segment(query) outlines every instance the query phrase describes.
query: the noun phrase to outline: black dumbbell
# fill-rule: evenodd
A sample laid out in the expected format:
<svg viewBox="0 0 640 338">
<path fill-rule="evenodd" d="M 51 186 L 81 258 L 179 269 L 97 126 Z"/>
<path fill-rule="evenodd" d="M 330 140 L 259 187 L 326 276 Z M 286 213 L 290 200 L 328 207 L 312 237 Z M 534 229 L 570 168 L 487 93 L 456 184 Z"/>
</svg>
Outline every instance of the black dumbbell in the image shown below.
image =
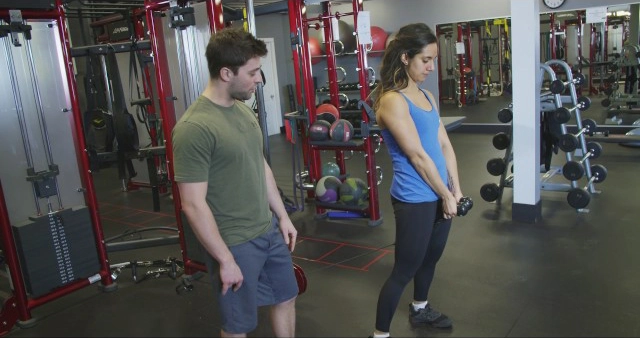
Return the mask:
<svg viewBox="0 0 640 338">
<path fill-rule="evenodd" d="M 563 124 L 569 121 L 572 113 L 578 109 L 582 110 L 586 110 L 590 105 L 590 99 L 586 98 L 580 98 L 577 103 L 576 106 L 569 108 L 564 107 L 560 107 L 553 111 L 551 116 L 554 121 L 558 123 Z"/>
<path fill-rule="evenodd" d="M 473 206 L 473 202 L 471 198 L 466 196 L 461 198 L 457 205 L 457 215 L 460 216 L 465 216 L 468 212 Z"/>
<path fill-rule="evenodd" d="M 561 94 L 564 92 L 566 85 L 573 84 L 576 86 L 580 86 L 586 82 L 585 76 L 583 74 L 577 73 L 578 74 L 574 74 L 571 81 L 567 81 L 565 82 L 561 80 L 557 79 L 552 81 L 550 85 L 549 90 L 554 94 Z"/>
<path fill-rule="evenodd" d="M 582 126 L 580 130 L 575 134 L 564 134 L 559 137 L 559 143 L 558 145 L 561 150 L 565 152 L 569 152 L 573 151 L 578 148 L 579 142 L 578 137 L 583 134 L 588 135 L 592 135 L 596 132 L 597 125 L 594 119 L 584 119 L 582 122 Z"/>
<path fill-rule="evenodd" d="M 502 158 L 493 158 L 488 161 L 486 166 L 489 173 L 494 176 L 498 176 L 502 175 L 505 171 L 507 165 L 504 159 Z"/>
<path fill-rule="evenodd" d="M 590 194 L 587 189 L 591 183 L 600 183 L 606 179 L 607 175 L 607 169 L 603 165 L 597 164 L 590 167 L 592 175 L 587 184 L 584 188 L 573 188 L 569 190 L 567 197 L 567 201 L 569 205 L 576 209 L 582 209 L 586 207 L 589 203 L 591 198 Z"/>
<path fill-rule="evenodd" d="M 585 170 L 583 164 L 589 157 L 594 159 L 599 157 L 602 151 L 602 146 L 597 142 L 588 142 L 586 146 L 588 152 L 578 161 L 569 161 L 563 165 L 562 170 L 563 176 L 567 179 L 571 181 L 578 180 L 584 176 Z"/>
<path fill-rule="evenodd" d="M 482 186 L 480 190 L 480 194 L 482 198 L 483 199 L 488 202 L 492 202 L 497 200 L 501 191 L 500 187 L 497 184 L 493 183 L 487 183 Z"/>
<path fill-rule="evenodd" d="M 498 113 L 498 120 L 503 123 L 507 123 L 511 122 L 513 117 L 513 113 L 511 109 L 509 108 L 502 108 Z"/>
<path fill-rule="evenodd" d="M 589 97 L 583 96 L 581 96 L 577 98 L 577 102 L 581 107 L 581 111 L 583 111 L 589 109 L 591 105 L 591 100 Z"/>
<path fill-rule="evenodd" d="M 500 132 L 495 135 L 494 136 L 492 140 L 493 145 L 496 149 L 501 150 L 507 149 L 510 144 L 510 139 L 509 135 L 503 132 Z"/>
</svg>

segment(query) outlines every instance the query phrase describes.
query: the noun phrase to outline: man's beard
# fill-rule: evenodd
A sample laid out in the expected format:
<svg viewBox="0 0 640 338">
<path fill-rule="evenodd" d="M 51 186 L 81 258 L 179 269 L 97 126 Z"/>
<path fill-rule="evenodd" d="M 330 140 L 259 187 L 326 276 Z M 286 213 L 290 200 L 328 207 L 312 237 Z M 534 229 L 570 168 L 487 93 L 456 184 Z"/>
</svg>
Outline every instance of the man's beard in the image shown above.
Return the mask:
<svg viewBox="0 0 640 338">
<path fill-rule="evenodd" d="M 253 96 L 253 92 L 251 91 L 247 91 L 235 90 L 235 88 L 232 88 L 231 95 L 230 95 L 233 99 L 243 101 L 249 100 Z"/>
<path fill-rule="evenodd" d="M 235 92 L 237 93 L 232 93 L 231 97 L 236 100 L 243 101 L 249 100 L 252 96 L 252 93 L 248 92 Z"/>
</svg>

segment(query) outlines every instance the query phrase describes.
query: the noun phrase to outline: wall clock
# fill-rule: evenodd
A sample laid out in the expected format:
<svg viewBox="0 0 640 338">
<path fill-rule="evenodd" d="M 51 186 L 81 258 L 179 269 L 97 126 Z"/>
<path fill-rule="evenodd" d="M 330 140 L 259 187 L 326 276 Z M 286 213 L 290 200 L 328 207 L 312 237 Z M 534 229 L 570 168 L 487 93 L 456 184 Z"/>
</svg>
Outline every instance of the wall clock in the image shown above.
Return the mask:
<svg viewBox="0 0 640 338">
<path fill-rule="evenodd" d="M 549 8 L 552 9 L 556 9 L 562 6 L 565 2 L 565 0 L 543 0 L 544 5 Z"/>
</svg>

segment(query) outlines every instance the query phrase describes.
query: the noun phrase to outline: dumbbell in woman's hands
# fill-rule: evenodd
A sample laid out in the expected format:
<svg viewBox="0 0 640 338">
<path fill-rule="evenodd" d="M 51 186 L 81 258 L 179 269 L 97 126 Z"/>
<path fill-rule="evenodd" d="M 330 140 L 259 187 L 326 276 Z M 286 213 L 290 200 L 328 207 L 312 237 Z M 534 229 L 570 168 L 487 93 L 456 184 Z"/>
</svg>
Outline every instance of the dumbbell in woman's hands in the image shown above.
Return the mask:
<svg viewBox="0 0 640 338">
<path fill-rule="evenodd" d="M 468 212 L 473 206 L 473 202 L 471 198 L 466 196 L 461 198 L 457 205 L 457 215 L 460 216 L 465 216 Z"/>
</svg>

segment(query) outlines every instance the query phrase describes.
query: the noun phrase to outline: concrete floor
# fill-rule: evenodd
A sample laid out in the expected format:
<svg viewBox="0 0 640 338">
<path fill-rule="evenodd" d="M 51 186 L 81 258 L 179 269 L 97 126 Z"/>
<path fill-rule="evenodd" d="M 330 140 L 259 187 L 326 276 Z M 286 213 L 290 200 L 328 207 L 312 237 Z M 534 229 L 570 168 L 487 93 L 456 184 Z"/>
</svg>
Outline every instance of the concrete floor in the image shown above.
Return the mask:
<svg viewBox="0 0 640 338">
<path fill-rule="evenodd" d="M 601 193 L 593 196 L 588 213 L 578 213 L 567 204 L 565 192 L 541 191 L 542 220 L 536 224 L 518 223 L 511 220 L 512 191 L 506 188 L 501 204 L 482 201 L 479 191 L 482 184 L 498 181 L 485 168 L 487 159 L 505 154 L 492 146 L 492 133 L 463 133 L 454 131 L 449 134 L 457 153 L 463 192 L 474 199 L 474 207 L 467 216 L 455 219 L 447 247 L 439 265 L 432 288 L 430 303 L 453 319 L 454 326 L 452 330 L 412 329 L 407 320 L 411 286 L 406 289 L 391 328 L 392 335 L 398 337 L 544 337 L 640 337 L 640 270 L 637 265 L 640 254 L 637 200 L 640 183 L 637 177 L 640 160 L 640 149 L 604 143 L 602 156 L 593 162 L 605 165 L 609 174 L 606 180 L 597 186 Z M 316 219 L 314 205 L 306 203 L 303 210 L 291 214 L 300 236 L 293 259 L 305 270 L 309 283 L 308 290 L 297 299 L 297 335 L 312 337 L 366 337 L 373 331 L 377 295 L 393 264 L 394 220 L 388 193 L 391 176 L 389 159 L 383 146 L 375 160 L 384 172 L 383 182 L 378 186 L 383 225 L 369 228 L 366 219 Z M 173 279 L 165 275 L 135 283 L 130 270 L 124 270 L 117 280 L 118 290 L 106 293 L 97 286 L 90 286 L 33 309 L 35 326 L 26 329 L 17 325 L 6 335 L 12 337 L 69 336 L 97 337 L 102 336 L 218 336 L 219 324 L 208 277 L 196 274 L 191 291 L 175 292 L 183 283 L 182 276 Z M 174 235 L 168 230 L 133 232 L 151 226 L 176 227 L 171 195 L 162 194 L 160 212 L 152 212 L 150 190 L 122 192 L 114 168 L 94 174 L 105 238 L 130 233 L 123 240 Z M 269 137 L 271 161 L 279 185 L 290 198 L 292 191 L 291 147 L 282 134 Z M 110 263 L 165 259 L 170 257 L 182 258 L 177 244 L 109 253 Z M 443 106 L 442 116 L 467 115 L 470 121 L 494 118 L 506 101 L 498 99 L 462 108 Z M 360 152 L 346 162 L 350 175 L 364 178 L 364 160 Z M 272 336 L 267 314 L 263 309 L 259 326 L 250 336 Z M 561 165 L 565 157 L 557 156 L 553 165 Z M 323 159 L 330 159 L 333 152 L 323 152 Z M 604 114 L 596 104 L 594 114 Z"/>
</svg>

